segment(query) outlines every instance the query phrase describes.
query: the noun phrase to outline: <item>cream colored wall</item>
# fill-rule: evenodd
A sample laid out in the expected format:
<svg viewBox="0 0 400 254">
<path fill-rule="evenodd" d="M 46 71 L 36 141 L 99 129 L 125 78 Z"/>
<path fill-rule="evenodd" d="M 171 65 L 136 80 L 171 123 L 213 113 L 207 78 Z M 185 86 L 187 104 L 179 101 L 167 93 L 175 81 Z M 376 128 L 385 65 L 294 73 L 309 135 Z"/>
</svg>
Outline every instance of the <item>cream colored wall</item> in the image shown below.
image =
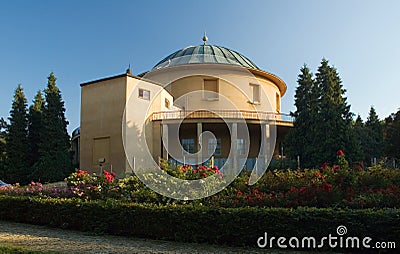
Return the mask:
<svg viewBox="0 0 400 254">
<path fill-rule="evenodd" d="M 279 99 L 279 107 L 278 107 L 276 99 L 276 94 L 278 94 L 280 99 L 281 98 L 281 94 L 279 90 L 272 81 L 265 79 L 257 77 L 257 82 L 262 85 L 266 95 L 269 102 L 272 106 L 272 111 L 274 112 L 278 112 L 277 108 L 281 108 L 280 102 L 281 100 Z"/>
<path fill-rule="evenodd" d="M 120 174 L 125 167 L 125 163 L 122 142 L 121 124 L 123 112 L 125 105 L 126 77 L 121 77 L 115 79 L 103 81 L 86 85 L 81 88 L 81 122 L 80 126 L 81 130 L 80 137 L 80 167 L 85 170 L 98 173 L 100 170 L 99 165 L 93 165 L 93 159 L 97 159 L 93 157 L 94 139 L 101 138 L 109 138 L 110 149 L 109 150 L 110 161 L 106 161 L 106 165 L 104 165 L 104 169 L 110 169 L 111 162 L 113 170 Z"/>
<path fill-rule="evenodd" d="M 235 76 L 233 75 L 223 75 L 218 79 L 219 91 L 220 96 L 218 100 L 208 100 L 202 97 L 203 83 L 204 79 L 209 79 L 211 76 L 203 76 L 185 77 L 171 83 L 169 87 L 168 87 L 175 98 L 175 103 L 181 106 L 186 106 L 187 109 L 206 109 L 211 110 L 215 109 L 238 110 L 247 110 L 251 111 L 255 110 L 267 112 L 276 112 L 277 107 L 276 102 L 276 93 L 280 94 L 278 88 L 270 81 L 257 78 Z M 249 102 L 252 100 L 252 93 L 250 84 L 258 84 L 262 88 L 260 104 L 256 105 Z M 194 91 L 198 91 L 197 93 L 187 95 L 188 99 L 179 99 L 180 97 Z M 232 80 L 236 81 L 234 85 L 228 82 Z M 225 77 L 228 80 L 224 80 Z"/>
<path fill-rule="evenodd" d="M 126 96 L 127 100 L 126 115 L 126 124 L 128 131 L 126 133 L 125 140 L 128 160 L 132 163 L 127 165 L 127 172 L 131 172 L 130 164 L 133 168 L 133 162 L 135 159 L 135 166 L 145 167 L 151 167 L 155 165 L 154 161 L 158 162 L 157 158 L 153 158 L 153 155 L 160 155 L 160 135 L 159 126 L 153 126 L 153 124 L 149 118 L 153 112 L 170 110 L 164 106 L 166 97 L 170 101 L 171 107 L 173 104 L 173 97 L 159 85 L 139 80 L 135 78 L 128 77 L 127 84 L 127 92 Z M 139 98 L 139 89 L 145 89 L 150 91 L 150 100 Z"/>
<path fill-rule="evenodd" d="M 227 110 L 247 110 L 251 111 L 255 110 L 276 113 L 278 108 L 276 97 L 277 93 L 281 98 L 281 92 L 276 84 L 272 80 L 260 75 L 255 75 L 247 71 L 229 66 L 222 66 L 193 65 L 189 66 L 182 66 L 157 70 L 146 75 L 148 79 L 164 84 L 169 91 L 173 94 L 175 102 L 179 106 L 188 109 Z M 202 97 L 203 83 L 204 79 L 212 79 L 218 77 L 219 89 L 220 96 L 218 100 L 207 100 Z M 250 84 L 258 84 L 262 88 L 260 104 L 256 105 L 251 103 L 252 95 Z M 260 134 L 251 136 L 250 158 L 258 156 L 259 142 L 257 138 Z M 253 124 L 252 134 L 260 133 L 260 128 Z M 199 93 L 187 95 L 188 99 L 180 99 L 180 97 L 194 91 Z M 160 130 L 158 127 L 154 129 L 154 136 L 160 135 Z M 222 139 L 223 147 L 227 147 L 225 143 L 230 140 L 226 137 Z M 226 156 L 226 151 L 223 149 L 221 156 Z M 182 136 L 189 135 L 189 133 L 183 133 Z M 170 83 L 171 79 L 174 82 Z M 281 103 L 279 98 L 278 103 Z"/>
<path fill-rule="evenodd" d="M 81 119 L 80 160 L 81 168 L 90 171 L 99 172 L 99 167 L 93 163 L 93 149 L 94 139 L 103 138 L 109 138 L 109 162 L 120 177 L 131 171 L 128 161 L 132 162 L 134 156 L 138 167 L 151 167 L 161 154 L 161 132 L 160 123 L 150 121 L 149 117 L 154 112 L 171 110 L 165 107 L 165 97 L 170 101 L 172 110 L 174 101 L 184 94 L 193 91 L 199 91 L 199 93 L 191 96 L 186 100 L 177 101 L 180 106 L 184 106 L 188 109 L 229 110 L 256 110 L 270 112 L 276 112 L 276 93 L 280 94 L 279 89 L 268 79 L 254 76 L 232 67 L 224 67 L 220 69 L 197 65 L 195 74 L 188 68 L 179 68 L 157 71 L 154 81 L 162 83 L 166 80 L 175 80 L 171 85 L 171 94 L 155 83 L 149 83 L 127 75 L 84 85 L 81 90 Z M 219 77 L 219 100 L 213 101 L 206 100 L 200 95 L 203 87 L 203 79 Z M 259 83 L 265 93 L 262 93 L 260 106 L 249 103 L 252 97 L 250 83 Z M 145 100 L 138 97 L 139 87 L 150 91 L 150 100 Z M 124 133 L 122 126 L 126 126 L 130 130 Z M 123 142 L 127 145 L 128 151 L 124 151 Z M 126 117 L 123 118 L 126 104 Z M 151 81 L 152 73 L 148 77 Z"/>
<path fill-rule="evenodd" d="M 165 107 L 165 98 L 169 99 L 172 106 L 173 102 L 173 97 L 159 86 L 148 82 L 141 81 L 135 77 L 127 76 L 120 77 L 85 85 L 81 88 L 81 137 L 80 164 L 81 168 L 93 172 L 100 172 L 100 168 L 97 162 L 99 158 L 93 157 L 95 139 L 104 138 L 109 138 L 109 148 L 102 148 L 96 154 L 101 154 L 109 152 L 103 169 L 109 170 L 112 164 L 113 170 L 120 176 L 131 172 L 131 168 L 127 160 L 132 160 L 131 156 L 127 159 L 123 143 L 126 142 L 128 149 L 127 154 L 135 157 L 137 165 L 146 166 L 151 166 L 151 156 L 158 147 L 153 141 L 153 137 L 152 122 L 146 120 L 153 112 L 169 110 Z M 150 100 L 139 98 L 139 87 L 150 91 Z M 123 125 L 127 126 L 128 130 L 123 134 Z M 124 120 L 124 111 L 127 114 Z M 107 142 L 101 142 L 103 145 Z M 126 139 L 122 140 L 125 135 Z"/>
</svg>

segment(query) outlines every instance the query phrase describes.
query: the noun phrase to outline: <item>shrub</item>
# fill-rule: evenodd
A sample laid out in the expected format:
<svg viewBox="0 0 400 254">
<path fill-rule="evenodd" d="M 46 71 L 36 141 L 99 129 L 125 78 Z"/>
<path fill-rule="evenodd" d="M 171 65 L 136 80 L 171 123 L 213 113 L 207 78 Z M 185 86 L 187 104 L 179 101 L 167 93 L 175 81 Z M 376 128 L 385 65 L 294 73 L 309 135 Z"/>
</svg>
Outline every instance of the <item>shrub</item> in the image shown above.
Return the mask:
<svg viewBox="0 0 400 254">
<path fill-rule="evenodd" d="M 345 225 L 349 230 L 347 235 L 361 237 L 369 236 L 375 241 L 400 241 L 400 209 L 361 209 L 353 210 L 349 209 L 313 208 L 300 208 L 295 209 L 246 207 L 242 208 L 221 208 L 196 205 L 172 205 L 160 206 L 115 202 L 111 200 L 105 201 L 87 201 L 68 199 L 61 199 L 18 196 L 20 197 L 0 196 L 0 219 L 86 231 L 92 231 L 112 234 L 179 241 L 202 242 L 236 245 L 246 245 L 255 246 L 258 238 L 266 232 L 275 236 L 283 236 L 287 237 L 296 236 L 312 236 L 319 239 L 329 234 L 336 235 L 336 228 L 340 225 Z"/>
<path fill-rule="evenodd" d="M 248 186 L 250 172 L 242 171 L 232 183 L 220 192 L 207 198 L 191 201 L 177 200 L 160 195 L 149 188 L 135 175 L 124 179 L 115 179 L 112 173 L 105 171 L 100 176 L 79 170 L 69 176 L 66 180 L 67 187 L 53 187 L 36 183 L 21 187 L 16 186 L 12 189 L 0 190 L 0 192 L 9 195 L 32 195 L 64 198 L 73 197 L 85 200 L 106 200 L 111 198 L 117 201 L 150 204 L 200 204 L 219 207 L 244 207 L 248 206 L 267 207 L 278 207 L 295 208 L 300 206 L 319 207 L 363 208 L 368 207 L 382 208 L 386 207 L 399 208 L 400 200 L 399 190 L 400 182 L 400 170 L 385 169 L 380 165 L 365 169 L 365 170 L 355 163 L 352 168 L 342 161 L 341 166 L 324 164 L 320 169 L 272 170 L 266 172 L 254 186 Z M 144 177 L 156 180 L 168 187 L 172 185 L 188 192 L 192 191 L 186 186 L 178 186 L 177 178 L 186 179 L 200 179 L 212 175 L 218 176 L 215 180 L 221 183 L 226 180 L 218 168 L 201 166 L 196 168 L 189 166 L 172 167 L 166 164 L 162 167 L 167 173 L 175 177 L 168 181 L 164 178 L 160 179 L 156 175 L 144 172 Z M 341 154 L 339 160 L 345 160 Z"/>
</svg>

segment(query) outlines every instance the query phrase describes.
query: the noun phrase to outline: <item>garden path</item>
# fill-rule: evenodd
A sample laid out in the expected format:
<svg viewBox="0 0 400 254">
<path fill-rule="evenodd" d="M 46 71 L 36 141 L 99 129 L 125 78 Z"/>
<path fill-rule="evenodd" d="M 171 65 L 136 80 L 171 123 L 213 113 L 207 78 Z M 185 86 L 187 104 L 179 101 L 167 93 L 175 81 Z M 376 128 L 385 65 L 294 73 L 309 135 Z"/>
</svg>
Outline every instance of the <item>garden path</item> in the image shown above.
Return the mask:
<svg viewBox="0 0 400 254">
<path fill-rule="evenodd" d="M 198 253 L 287 253 L 293 254 L 294 252 L 265 250 L 252 248 L 241 248 L 203 244 L 183 243 L 136 238 L 132 238 L 104 235 L 92 235 L 88 233 L 66 230 L 17 223 L 4 221 L 0 221 L 0 245 L 19 247 L 30 250 L 48 251 L 52 251 L 64 253 L 189 253 L 193 254 Z"/>
</svg>

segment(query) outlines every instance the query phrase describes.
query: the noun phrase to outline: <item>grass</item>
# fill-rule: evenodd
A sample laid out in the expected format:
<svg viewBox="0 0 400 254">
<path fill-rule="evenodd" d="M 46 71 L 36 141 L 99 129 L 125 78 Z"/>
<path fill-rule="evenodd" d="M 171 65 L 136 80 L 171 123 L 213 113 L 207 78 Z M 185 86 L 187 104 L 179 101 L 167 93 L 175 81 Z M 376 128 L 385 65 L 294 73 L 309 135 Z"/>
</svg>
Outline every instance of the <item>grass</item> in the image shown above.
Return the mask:
<svg viewBox="0 0 400 254">
<path fill-rule="evenodd" d="M 19 247 L 17 247 L 6 245 L 0 245 L 0 254 L 40 254 L 47 253 L 45 254 L 54 253 L 56 252 L 52 252 L 34 251 L 30 250 Z"/>
</svg>

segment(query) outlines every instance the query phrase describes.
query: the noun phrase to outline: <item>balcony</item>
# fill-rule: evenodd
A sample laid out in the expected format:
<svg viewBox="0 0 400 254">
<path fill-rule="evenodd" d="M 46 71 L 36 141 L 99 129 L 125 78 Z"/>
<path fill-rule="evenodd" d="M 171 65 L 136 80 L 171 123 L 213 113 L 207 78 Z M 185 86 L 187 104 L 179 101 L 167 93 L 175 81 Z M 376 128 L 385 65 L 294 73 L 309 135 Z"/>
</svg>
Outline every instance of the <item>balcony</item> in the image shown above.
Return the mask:
<svg viewBox="0 0 400 254">
<path fill-rule="evenodd" d="M 172 111 L 161 111 L 152 113 L 150 117 L 152 121 L 168 120 L 191 119 L 214 119 L 218 118 L 227 119 L 242 119 L 251 120 L 272 121 L 276 121 L 280 125 L 293 126 L 293 117 L 288 114 L 285 114 L 273 112 L 260 112 L 254 111 L 232 110 L 213 110 L 213 112 L 206 110 L 176 110 Z"/>
</svg>

